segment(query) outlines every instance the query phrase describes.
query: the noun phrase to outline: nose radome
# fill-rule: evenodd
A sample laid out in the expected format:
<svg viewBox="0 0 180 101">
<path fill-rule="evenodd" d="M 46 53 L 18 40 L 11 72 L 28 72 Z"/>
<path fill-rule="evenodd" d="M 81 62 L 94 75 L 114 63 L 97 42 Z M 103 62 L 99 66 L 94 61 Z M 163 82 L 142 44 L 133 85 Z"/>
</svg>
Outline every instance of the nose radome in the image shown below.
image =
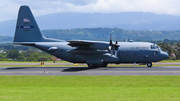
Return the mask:
<svg viewBox="0 0 180 101">
<path fill-rule="evenodd" d="M 163 57 L 163 59 L 166 59 L 170 56 L 165 52 L 161 52 L 161 53 Z"/>
</svg>

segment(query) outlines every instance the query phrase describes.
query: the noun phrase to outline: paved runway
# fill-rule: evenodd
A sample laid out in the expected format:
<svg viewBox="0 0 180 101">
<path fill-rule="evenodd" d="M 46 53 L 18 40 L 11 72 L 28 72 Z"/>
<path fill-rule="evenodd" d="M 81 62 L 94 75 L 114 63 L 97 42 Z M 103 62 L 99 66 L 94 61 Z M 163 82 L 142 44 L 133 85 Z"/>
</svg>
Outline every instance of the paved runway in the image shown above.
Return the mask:
<svg viewBox="0 0 180 101">
<path fill-rule="evenodd" d="M 60 75 L 64 76 L 73 75 L 180 75 L 180 66 L 171 66 L 155 67 L 155 66 L 150 68 L 146 67 L 112 67 L 100 68 L 90 69 L 87 67 L 0 67 L 0 75 L 40 75 L 44 76 L 49 75 Z"/>
</svg>

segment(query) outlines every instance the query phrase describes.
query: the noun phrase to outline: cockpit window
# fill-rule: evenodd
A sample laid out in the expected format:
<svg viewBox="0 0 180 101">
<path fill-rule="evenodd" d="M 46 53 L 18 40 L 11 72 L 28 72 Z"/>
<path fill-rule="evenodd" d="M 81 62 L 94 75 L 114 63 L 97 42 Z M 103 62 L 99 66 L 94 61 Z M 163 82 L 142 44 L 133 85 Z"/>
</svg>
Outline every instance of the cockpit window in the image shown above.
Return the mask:
<svg viewBox="0 0 180 101">
<path fill-rule="evenodd" d="M 153 45 L 151 45 L 151 49 L 155 49 L 155 46 Z"/>
<path fill-rule="evenodd" d="M 160 48 L 156 45 L 151 45 L 151 49 L 157 49 Z"/>
</svg>

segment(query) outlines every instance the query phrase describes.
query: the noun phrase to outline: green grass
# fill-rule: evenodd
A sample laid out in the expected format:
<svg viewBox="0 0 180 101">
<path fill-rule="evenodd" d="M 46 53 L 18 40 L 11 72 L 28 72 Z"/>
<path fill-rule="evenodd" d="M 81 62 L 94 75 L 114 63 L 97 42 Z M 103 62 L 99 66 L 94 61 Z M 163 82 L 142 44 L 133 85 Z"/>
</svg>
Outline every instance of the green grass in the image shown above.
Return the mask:
<svg viewBox="0 0 180 101">
<path fill-rule="evenodd" d="M 163 61 L 159 61 L 162 62 L 180 62 L 180 60 L 161 60 Z"/>
<path fill-rule="evenodd" d="M 180 76 L 0 76 L 0 101 L 180 101 Z"/>
</svg>

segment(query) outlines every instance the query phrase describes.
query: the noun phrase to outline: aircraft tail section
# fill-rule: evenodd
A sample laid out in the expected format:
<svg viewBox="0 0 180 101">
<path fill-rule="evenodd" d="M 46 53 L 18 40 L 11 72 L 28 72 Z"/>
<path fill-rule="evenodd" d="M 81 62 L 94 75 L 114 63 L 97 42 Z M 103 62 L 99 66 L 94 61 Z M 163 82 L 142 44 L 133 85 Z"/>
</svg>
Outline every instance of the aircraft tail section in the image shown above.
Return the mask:
<svg viewBox="0 0 180 101">
<path fill-rule="evenodd" d="M 16 29 L 15 33 L 14 40 L 15 43 L 30 42 L 56 42 L 61 40 L 57 40 L 46 38 L 43 36 L 39 28 L 31 11 L 29 7 L 27 6 L 21 6 L 19 10 L 19 12 L 17 22 Z"/>
</svg>

